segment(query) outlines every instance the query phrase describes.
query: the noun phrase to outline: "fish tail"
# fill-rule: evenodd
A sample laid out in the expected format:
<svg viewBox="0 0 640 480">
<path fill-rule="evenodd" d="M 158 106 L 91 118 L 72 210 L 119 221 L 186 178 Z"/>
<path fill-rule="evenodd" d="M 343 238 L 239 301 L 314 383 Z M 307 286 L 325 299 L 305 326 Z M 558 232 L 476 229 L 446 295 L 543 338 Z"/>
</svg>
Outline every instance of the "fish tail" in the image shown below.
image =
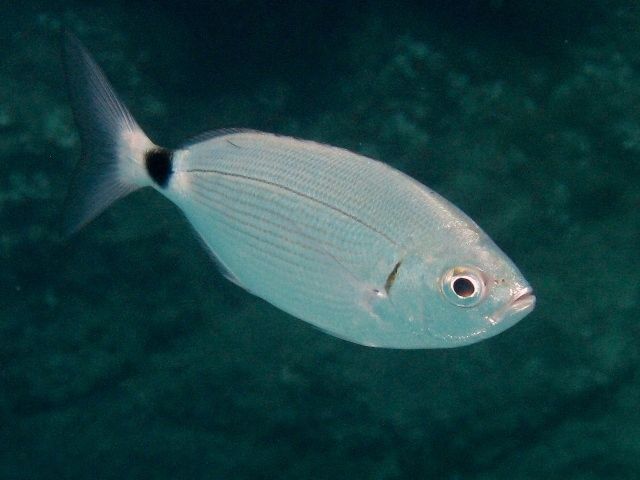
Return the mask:
<svg viewBox="0 0 640 480">
<path fill-rule="evenodd" d="M 142 131 L 125 106 L 118 98 L 105 76 L 78 39 L 68 32 L 64 32 L 62 42 L 62 57 L 74 116 L 81 138 L 82 154 L 74 173 L 67 197 L 63 229 L 67 235 L 73 234 L 105 210 L 112 203 L 139 188 L 152 184 L 145 168 L 145 154 L 157 148 Z"/>
</svg>

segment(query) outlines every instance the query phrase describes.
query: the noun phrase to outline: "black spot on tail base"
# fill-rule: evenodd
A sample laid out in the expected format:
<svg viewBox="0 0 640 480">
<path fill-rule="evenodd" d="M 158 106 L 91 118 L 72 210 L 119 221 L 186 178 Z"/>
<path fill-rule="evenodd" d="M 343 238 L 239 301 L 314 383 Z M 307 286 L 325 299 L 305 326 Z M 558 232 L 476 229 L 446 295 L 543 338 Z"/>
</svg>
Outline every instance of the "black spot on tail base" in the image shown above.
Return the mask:
<svg viewBox="0 0 640 480">
<path fill-rule="evenodd" d="M 148 174 L 161 189 L 166 187 L 173 172 L 173 152 L 165 148 L 157 147 L 147 151 L 144 156 L 145 164 Z"/>
</svg>

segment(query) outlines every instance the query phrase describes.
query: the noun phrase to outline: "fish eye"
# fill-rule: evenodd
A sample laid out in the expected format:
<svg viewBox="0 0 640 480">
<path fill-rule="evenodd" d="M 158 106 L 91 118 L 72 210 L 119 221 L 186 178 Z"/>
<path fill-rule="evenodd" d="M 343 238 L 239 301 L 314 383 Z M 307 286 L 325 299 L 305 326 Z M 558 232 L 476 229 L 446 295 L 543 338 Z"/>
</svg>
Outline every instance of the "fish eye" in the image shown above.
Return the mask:
<svg viewBox="0 0 640 480">
<path fill-rule="evenodd" d="M 476 305 L 483 299 L 485 290 L 485 283 L 482 273 L 477 269 L 470 267 L 455 267 L 445 272 L 441 281 L 441 290 L 447 300 L 453 304 L 462 307 L 471 307 Z"/>
</svg>

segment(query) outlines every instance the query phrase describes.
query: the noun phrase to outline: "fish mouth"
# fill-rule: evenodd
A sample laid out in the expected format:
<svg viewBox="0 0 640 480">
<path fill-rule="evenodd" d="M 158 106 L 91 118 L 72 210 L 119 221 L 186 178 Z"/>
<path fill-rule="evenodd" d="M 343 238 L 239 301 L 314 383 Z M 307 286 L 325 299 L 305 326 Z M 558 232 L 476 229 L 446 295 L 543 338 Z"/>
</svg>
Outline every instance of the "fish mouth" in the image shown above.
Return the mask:
<svg viewBox="0 0 640 480">
<path fill-rule="evenodd" d="M 515 313 L 524 313 L 525 315 L 532 311 L 535 306 L 536 298 L 531 287 L 527 287 L 519 292 L 511 302 L 509 305 L 508 312 Z"/>
<path fill-rule="evenodd" d="M 511 326 L 519 321 L 527 315 L 534 309 L 536 302 L 536 298 L 531 287 L 526 287 L 515 294 L 511 300 L 511 301 L 501 308 L 490 317 L 487 318 L 492 325 L 502 324 L 500 325 L 505 329 Z"/>
</svg>

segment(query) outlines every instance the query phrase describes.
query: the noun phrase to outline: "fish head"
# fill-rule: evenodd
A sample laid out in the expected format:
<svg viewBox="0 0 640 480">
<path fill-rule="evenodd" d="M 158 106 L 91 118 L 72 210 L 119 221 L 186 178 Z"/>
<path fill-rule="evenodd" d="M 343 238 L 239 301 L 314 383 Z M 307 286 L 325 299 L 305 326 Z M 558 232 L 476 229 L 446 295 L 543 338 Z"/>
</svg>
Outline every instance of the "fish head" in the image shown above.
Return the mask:
<svg viewBox="0 0 640 480">
<path fill-rule="evenodd" d="M 498 334 L 511 327 L 531 312 L 536 302 L 532 288 L 515 265 L 486 235 L 476 236 L 474 241 L 447 241 L 437 254 L 420 252 L 408 257 L 399 270 L 396 283 L 390 293 L 390 298 L 401 312 L 401 316 L 412 335 L 417 348 L 448 348 L 471 344 Z"/>
</svg>

